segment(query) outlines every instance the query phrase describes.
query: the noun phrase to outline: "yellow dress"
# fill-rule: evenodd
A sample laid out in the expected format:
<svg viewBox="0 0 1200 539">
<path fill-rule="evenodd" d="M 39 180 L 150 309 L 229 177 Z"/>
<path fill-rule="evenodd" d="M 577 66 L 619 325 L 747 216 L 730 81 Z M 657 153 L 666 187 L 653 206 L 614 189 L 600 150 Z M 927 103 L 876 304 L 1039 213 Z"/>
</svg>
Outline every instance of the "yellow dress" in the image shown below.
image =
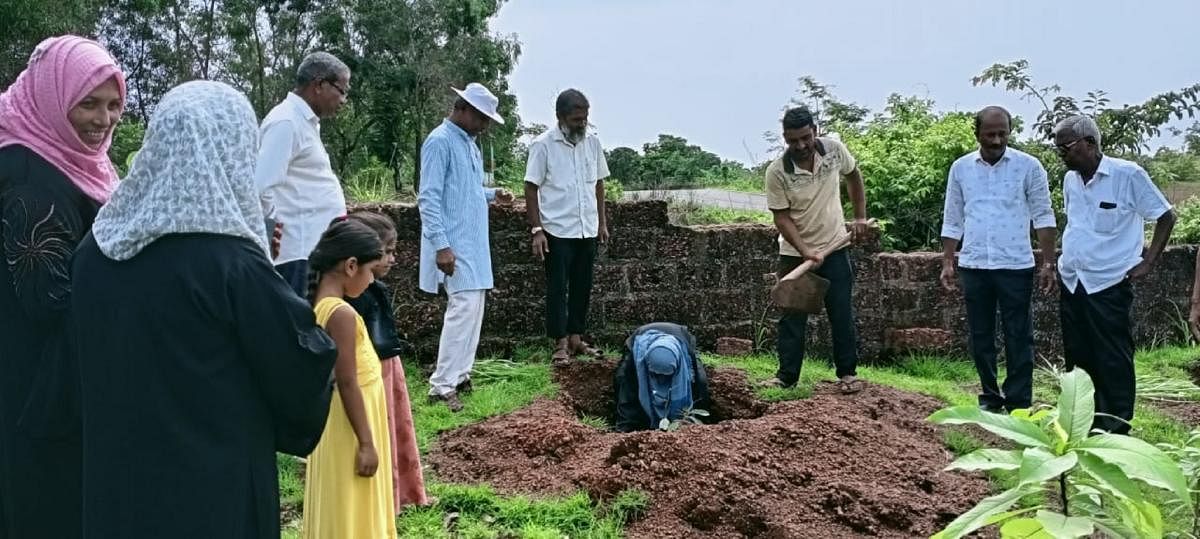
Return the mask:
<svg viewBox="0 0 1200 539">
<path fill-rule="evenodd" d="M 357 475 L 355 464 L 358 442 L 338 392 L 335 388 L 325 429 L 320 441 L 307 461 L 302 537 L 314 539 L 377 539 L 397 537 L 393 496 L 390 438 L 380 362 L 370 340 L 363 321 L 348 303 L 339 298 L 328 297 L 320 300 L 315 307 L 317 321 L 324 328 L 336 309 L 343 308 L 356 315 L 356 373 L 373 439 L 378 454 L 379 466 L 375 474 L 368 478 Z"/>
</svg>

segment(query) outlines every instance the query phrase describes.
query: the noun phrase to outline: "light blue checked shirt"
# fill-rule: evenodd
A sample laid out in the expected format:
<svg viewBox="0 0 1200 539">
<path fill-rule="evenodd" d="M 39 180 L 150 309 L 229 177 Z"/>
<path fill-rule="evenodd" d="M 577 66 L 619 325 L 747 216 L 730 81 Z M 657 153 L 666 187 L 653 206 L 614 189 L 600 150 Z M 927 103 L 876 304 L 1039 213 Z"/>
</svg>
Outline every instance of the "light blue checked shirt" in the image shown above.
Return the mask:
<svg viewBox="0 0 1200 539">
<path fill-rule="evenodd" d="M 496 189 L 484 187 L 485 176 L 481 154 L 472 137 L 447 119 L 429 134 L 422 147 L 420 185 L 418 196 L 418 206 L 422 223 L 419 276 L 419 289 L 435 294 L 441 284 L 450 293 L 468 290 L 486 290 L 494 287 L 489 242 L 488 203 L 496 197 Z M 446 275 L 436 267 L 436 251 L 449 247 L 457 257 L 453 276 Z"/>
</svg>

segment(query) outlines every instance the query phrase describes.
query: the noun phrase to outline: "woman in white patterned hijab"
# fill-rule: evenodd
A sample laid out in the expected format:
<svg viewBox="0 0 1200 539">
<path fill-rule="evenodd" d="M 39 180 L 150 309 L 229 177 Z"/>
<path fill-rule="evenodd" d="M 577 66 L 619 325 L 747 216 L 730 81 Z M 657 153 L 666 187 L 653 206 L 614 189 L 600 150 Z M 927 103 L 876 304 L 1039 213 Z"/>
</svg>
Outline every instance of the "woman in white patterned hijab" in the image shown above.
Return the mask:
<svg viewBox="0 0 1200 539">
<path fill-rule="evenodd" d="M 102 252 L 113 260 L 129 260 L 154 241 L 168 234 L 209 233 L 247 238 L 259 244 L 267 254 L 264 222 L 253 181 L 259 135 L 255 113 L 244 95 L 222 82 L 196 81 L 177 86 L 164 96 L 152 115 L 142 148 L 135 158 L 128 176 L 122 181 L 110 200 L 100 211 L 93 226 L 93 234 Z"/>
<path fill-rule="evenodd" d="M 320 440 L 329 412 L 336 346 L 317 324 L 312 306 L 298 296 L 278 274 L 266 254 L 265 229 L 253 181 L 258 138 L 254 114 L 245 97 L 225 84 L 192 81 L 168 92 L 154 111 L 144 145 L 131 170 L 97 218 L 92 237 L 86 237 L 74 254 L 69 327 L 78 359 L 82 434 L 82 518 L 89 533 L 102 537 L 164 537 L 178 535 L 180 522 L 187 522 L 189 536 L 243 539 L 278 538 L 279 532 L 276 452 L 307 457 Z"/>
</svg>

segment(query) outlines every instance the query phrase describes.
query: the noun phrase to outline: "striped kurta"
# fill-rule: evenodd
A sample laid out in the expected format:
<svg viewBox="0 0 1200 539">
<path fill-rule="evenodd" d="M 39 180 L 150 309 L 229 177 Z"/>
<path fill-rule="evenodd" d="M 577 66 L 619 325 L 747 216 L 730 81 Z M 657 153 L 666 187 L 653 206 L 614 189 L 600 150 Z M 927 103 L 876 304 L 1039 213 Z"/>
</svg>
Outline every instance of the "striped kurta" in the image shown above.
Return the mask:
<svg viewBox="0 0 1200 539">
<path fill-rule="evenodd" d="M 495 198 L 496 189 L 484 187 L 485 176 L 480 152 L 473 138 L 448 119 L 430 133 L 422 147 L 420 185 L 418 203 L 422 224 L 419 276 L 419 288 L 430 293 L 436 293 L 441 284 L 449 294 L 466 290 L 486 290 L 494 287 L 489 242 L 488 203 Z M 436 251 L 449 247 L 457 257 L 453 276 L 446 275 L 436 267 Z"/>
</svg>

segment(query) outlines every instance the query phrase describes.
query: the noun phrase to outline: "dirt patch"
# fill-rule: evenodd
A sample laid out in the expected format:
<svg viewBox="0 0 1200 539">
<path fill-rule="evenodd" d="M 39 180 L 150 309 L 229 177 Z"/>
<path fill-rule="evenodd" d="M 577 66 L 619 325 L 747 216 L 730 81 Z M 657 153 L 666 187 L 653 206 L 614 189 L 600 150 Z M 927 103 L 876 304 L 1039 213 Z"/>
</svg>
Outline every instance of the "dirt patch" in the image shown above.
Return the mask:
<svg viewBox="0 0 1200 539">
<path fill-rule="evenodd" d="M 604 381 L 611 385 L 611 361 L 564 366 L 556 375 L 563 390 L 560 400 L 538 400 L 526 408 L 442 435 L 427 458 L 441 480 L 472 483 L 487 482 L 504 492 L 567 493 L 581 489 L 603 500 L 625 489 L 638 488 L 652 496 L 648 515 L 628 528 L 630 538 L 730 537 L 802 538 L 815 537 L 928 537 L 988 493 L 988 483 L 981 477 L 941 471 L 952 458 L 942 445 L 940 432 L 923 419 L 942 405 L 934 399 L 871 384 L 859 395 L 840 396 L 829 383 L 818 386 L 809 400 L 769 404 L 755 400 L 741 372 L 717 369 L 712 373 L 715 408 L 729 415 L 719 424 L 691 426 L 677 432 L 611 433 L 586 426 L 576 419 L 582 404 L 598 413 L 611 407 L 611 386 L 601 390 Z"/>
<path fill-rule="evenodd" d="M 1166 402 L 1156 401 L 1153 406 L 1165 414 L 1190 427 L 1200 427 L 1200 402 Z"/>
</svg>

